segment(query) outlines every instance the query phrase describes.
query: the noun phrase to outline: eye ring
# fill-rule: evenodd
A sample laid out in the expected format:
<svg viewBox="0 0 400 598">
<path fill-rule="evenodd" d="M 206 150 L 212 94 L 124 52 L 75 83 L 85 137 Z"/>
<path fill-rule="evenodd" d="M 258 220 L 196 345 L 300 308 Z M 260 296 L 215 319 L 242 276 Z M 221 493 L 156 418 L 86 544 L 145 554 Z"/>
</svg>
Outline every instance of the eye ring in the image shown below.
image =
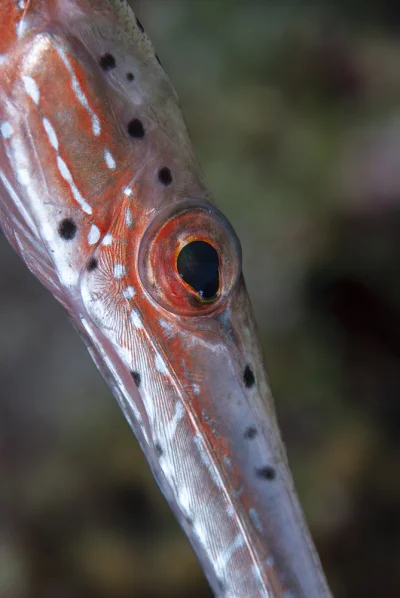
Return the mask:
<svg viewBox="0 0 400 598">
<path fill-rule="evenodd" d="M 139 277 L 145 289 L 155 301 L 165 309 L 178 315 L 192 316 L 209 314 L 222 306 L 236 285 L 241 273 L 241 249 L 239 241 L 229 222 L 215 207 L 201 200 L 186 200 L 169 206 L 160 212 L 149 225 L 140 244 L 138 258 Z M 186 265 L 178 264 L 180 256 L 186 258 Z M 185 255 L 185 247 L 192 252 L 190 256 Z M 190 268 L 194 263 L 196 270 L 189 273 Z M 205 273 L 204 268 L 209 268 Z"/>
</svg>

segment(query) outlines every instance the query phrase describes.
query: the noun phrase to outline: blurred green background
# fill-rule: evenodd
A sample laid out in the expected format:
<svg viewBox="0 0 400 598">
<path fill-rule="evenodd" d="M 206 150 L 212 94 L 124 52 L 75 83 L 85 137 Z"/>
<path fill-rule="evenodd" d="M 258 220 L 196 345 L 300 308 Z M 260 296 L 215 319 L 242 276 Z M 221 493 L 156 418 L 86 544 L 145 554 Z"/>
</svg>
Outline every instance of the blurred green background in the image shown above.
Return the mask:
<svg viewBox="0 0 400 598">
<path fill-rule="evenodd" d="M 280 423 L 297 487 L 335 598 L 400 598 L 400 367 L 400 4 L 393 0 L 304 2 L 225 0 L 143 0 L 132 3 L 179 94 L 194 144 L 219 208 L 230 218 L 241 239 L 244 252 L 244 271 L 258 321 Z M 61 308 L 36 281 L 1 236 L 0 245 L 0 596 L 6 598 L 200 598 L 212 596 L 186 539 L 174 521 L 117 406 Z"/>
</svg>

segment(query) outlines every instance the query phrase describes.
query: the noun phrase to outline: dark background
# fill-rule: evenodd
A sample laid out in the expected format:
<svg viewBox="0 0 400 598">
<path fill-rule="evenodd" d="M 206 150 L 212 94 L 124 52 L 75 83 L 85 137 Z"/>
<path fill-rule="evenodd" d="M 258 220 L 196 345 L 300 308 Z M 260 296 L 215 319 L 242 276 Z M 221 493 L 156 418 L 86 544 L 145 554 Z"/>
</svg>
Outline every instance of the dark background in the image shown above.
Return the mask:
<svg viewBox="0 0 400 598">
<path fill-rule="evenodd" d="M 244 271 L 257 316 L 280 422 L 297 486 L 335 598 L 400 598 L 400 506 L 399 445 L 400 403 L 400 3 L 393 1 L 260 2 L 240 0 L 143 0 L 133 4 L 179 94 L 196 149 L 217 203 L 237 230 L 244 249 Z M 186 539 L 174 521 L 117 406 L 61 308 L 38 283 L 0 237 L 0 596 L 6 598 L 201 598 L 211 595 Z"/>
</svg>

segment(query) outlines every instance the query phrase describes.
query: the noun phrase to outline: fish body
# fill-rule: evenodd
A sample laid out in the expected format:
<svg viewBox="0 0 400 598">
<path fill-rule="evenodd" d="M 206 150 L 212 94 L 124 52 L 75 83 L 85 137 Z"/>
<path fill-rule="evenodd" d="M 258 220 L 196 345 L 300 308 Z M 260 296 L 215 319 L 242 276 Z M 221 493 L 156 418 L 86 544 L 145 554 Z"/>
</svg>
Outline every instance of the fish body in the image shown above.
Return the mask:
<svg viewBox="0 0 400 598">
<path fill-rule="evenodd" d="M 0 0 L 0 219 L 5 235 L 30 269 L 64 306 L 118 401 L 137 438 L 160 487 L 193 546 L 215 595 L 239 598 L 323 598 L 331 596 L 297 500 L 281 442 L 252 311 L 242 275 L 240 243 L 226 218 L 216 209 L 193 150 L 174 89 L 166 75 L 143 28 L 123 0 Z"/>
</svg>

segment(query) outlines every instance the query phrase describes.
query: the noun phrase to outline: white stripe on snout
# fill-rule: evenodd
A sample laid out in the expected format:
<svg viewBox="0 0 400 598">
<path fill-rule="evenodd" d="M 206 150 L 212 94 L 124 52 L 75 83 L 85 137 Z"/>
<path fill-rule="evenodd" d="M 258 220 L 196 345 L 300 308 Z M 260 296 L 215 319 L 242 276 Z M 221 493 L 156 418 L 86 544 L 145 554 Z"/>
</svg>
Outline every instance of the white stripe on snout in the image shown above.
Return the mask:
<svg viewBox="0 0 400 598">
<path fill-rule="evenodd" d="M 50 143 L 57 153 L 57 165 L 62 177 L 66 180 L 70 187 L 75 200 L 79 203 L 83 211 L 88 214 L 92 214 L 92 209 L 90 206 L 82 196 L 74 182 L 70 171 L 64 161 L 58 153 L 59 147 L 59 141 L 55 129 L 49 120 L 43 116 L 42 120 L 44 128 Z M 92 227 L 88 237 L 90 244 L 94 244 L 98 239 Z M 96 238 L 92 243 L 91 240 L 95 238 Z M 97 227 L 94 228 L 98 230 Z"/>
<path fill-rule="evenodd" d="M 75 199 L 81 206 L 84 212 L 88 214 L 92 214 L 92 208 L 81 195 L 73 180 L 71 173 L 63 159 L 59 156 L 57 156 L 57 164 L 60 172 L 63 177 L 69 184 L 73 195 Z"/>
<path fill-rule="evenodd" d="M 90 106 L 88 101 L 78 81 L 73 68 L 64 50 L 57 46 L 57 51 L 59 55 L 67 69 L 71 77 L 73 90 L 79 102 L 89 114 L 91 118 L 92 122 L 92 131 L 95 136 L 99 136 L 101 131 L 101 127 L 99 119 L 93 110 Z"/>
<path fill-rule="evenodd" d="M 26 93 L 29 95 L 36 105 L 40 104 L 39 103 L 40 97 L 40 92 L 38 87 L 35 81 L 32 77 L 27 75 L 23 75 L 22 78 L 24 85 Z"/>
<path fill-rule="evenodd" d="M 46 118 L 42 119 L 45 130 L 51 144 L 56 151 L 58 151 L 58 149 L 59 145 L 57 136 L 55 131 L 49 120 Z"/>
</svg>

